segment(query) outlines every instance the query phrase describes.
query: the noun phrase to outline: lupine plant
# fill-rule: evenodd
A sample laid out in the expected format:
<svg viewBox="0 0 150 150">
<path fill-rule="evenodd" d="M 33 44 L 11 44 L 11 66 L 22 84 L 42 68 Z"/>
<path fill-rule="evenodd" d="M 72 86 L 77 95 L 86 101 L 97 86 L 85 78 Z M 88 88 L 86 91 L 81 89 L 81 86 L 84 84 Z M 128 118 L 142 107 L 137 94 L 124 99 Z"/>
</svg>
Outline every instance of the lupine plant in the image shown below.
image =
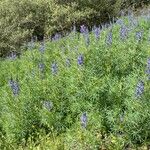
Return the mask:
<svg viewBox="0 0 150 150">
<path fill-rule="evenodd" d="M 142 93 L 143 95 L 144 89 L 144 82 L 143 81 L 139 81 L 139 83 L 137 85 L 136 89 L 136 93 L 135 94 L 137 98 L 141 97 Z"/>
<path fill-rule="evenodd" d="M 81 118 L 81 126 L 84 128 L 88 127 L 87 126 L 87 113 L 85 111 L 81 116 L 80 120 Z"/>
<path fill-rule="evenodd" d="M 100 27 L 98 27 L 94 26 L 93 30 L 96 40 L 99 40 L 100 36 Z"/>
<path fill-rule="evenodd" d="M 53 107 L 53 103 L 50 101 L 43 101 L 43 107 L 49 111 L 51 111 L 51 110 Z"/>
<path fill-rule="evenodd" d="M 51 68 L 52 73 L 53 75 L 57 74 L 58 71 L 58 67 L 56 62 L 53 62 Z"/>
<path fill-rule="evenodd" d="M 126 26 L 121 26 L 120 31 L 120 36 L 121 40 L 125 40 L 127 38 L 128 34 L 128 30 Z"/>
<path fill-rule="evenodd" d="M 17 96 L 18 95 L 20 90 L 19 85 L 19 83 L 11 78 L 9 81 L 9 84 L 13 93 L 14 96 Z"/>
<path fill-rule="evenodd" d="M 82 54 L 81 53 L 78 57 L 77 61 L 78 65 L 81 65 L 79 66 L 83 65 L 84 61 L 83 63 L 84 59 Z"/>
<path fill-rule="evenodd" d="M 137 31 L 135 37 L 138 42 L 142 40 L 142 35 L 143 35 L 142 31 L 138 31 L 138 33 Z"/>
<path fill-rule="evenodd" d="M 113 150 L 118 149 L 122 150 L 127 148 L 132 149 L 144 149 L 149 144 L 150 130 L 150 93 L 149 95 L 150 85 L 149 80 L 146 79 L 150 72 L 150 48 L 147 39 L 150 26 L 150 22 L 141 16 L 138 20 L 138 26 L 132 22 L 138 19 L 132 15 L 129 21 L 126 15 L 115 23 L 105 25 L 101 28 L 95 26 L 92 33 L 88 31 L 87 27 L 81 25 L 81 33 L 69 34 L 66 38 L 56 34 L 52 41 L 45 40 L 44 45 L 36 42 L 34 44 L 38 46 L 23 53 L 20 58 L 17 57 L 12 61 L 8 59 L 0 61 L 0 69 L 1 67 L 0 77 L 0 149 L 17 149 L 21 148 L 32 149 L 62 149 L 66 150 L 71 149 L 79 149 L 83 150 L 88 149 L 94 150 L 101 149 Z M 86 38 L 91 40 L 89 45 L 85 45 Z M 40 78 L 44 73 L 44 78 Z"/>
<path fill-rule="evenodd" d="M 147 61 L 147 65 L 146 72 L 148 76 L 149 81 L 150 79 L 150 57 Z"/>
<path fill-rule="evenodd" d="M 84 25 L 82 25 L 80 31 L 83 35 L 87 46 L 90 44 L 89 32 L 88 28 Z"/>
</svg>

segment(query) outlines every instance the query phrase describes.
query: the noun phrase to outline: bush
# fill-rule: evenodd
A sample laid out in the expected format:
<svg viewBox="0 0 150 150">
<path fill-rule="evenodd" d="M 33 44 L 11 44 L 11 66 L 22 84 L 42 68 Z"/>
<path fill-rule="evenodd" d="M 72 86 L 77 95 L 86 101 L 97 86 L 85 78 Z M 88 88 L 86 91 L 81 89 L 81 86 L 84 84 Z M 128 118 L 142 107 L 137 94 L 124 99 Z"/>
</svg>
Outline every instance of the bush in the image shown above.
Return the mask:
<svg viewBox="0 0 150 150">
<path fill-rule="evenodd" d="M 0 0 L 0 36 L 1 34 L 0 41 L 0 56 L 6 55 L 10 52 L 15 51 L 19 54 L 21 52 L 20 47 L 25 42 L 31 39 L 31 36 L 37 36 L 39 40 L 43 40 L 44 35 L 48 37 L 52 34 L 56 32 L 61 31 L 68 30 L 74 23 L 80 25 L 80 23 L 86 22 L 89 25 L 96 21 L 99 23 L 103 21 L 108 19 L 108 16 L 112 17 L 116 15 L 120 9 L 121 1 L 119 0 L 113 1 L 113 3 L 110 3 L 109 0 L 101 1 L 71 1 L 63 2 L 65 1 L 45 0 L 34 0 L 32 1 L 28 0 L 16 1 L 18 0 L 13 1 L 7 0 Z"/>
<path fill-rule="evenodd" d="M 124 0 L 123 5 L 123 7 L 127 7 L 131 6 L 138 7 L 143 5 L 144 4 L 149 4 L 150 2 L 149 0 Z"/>
</svg>

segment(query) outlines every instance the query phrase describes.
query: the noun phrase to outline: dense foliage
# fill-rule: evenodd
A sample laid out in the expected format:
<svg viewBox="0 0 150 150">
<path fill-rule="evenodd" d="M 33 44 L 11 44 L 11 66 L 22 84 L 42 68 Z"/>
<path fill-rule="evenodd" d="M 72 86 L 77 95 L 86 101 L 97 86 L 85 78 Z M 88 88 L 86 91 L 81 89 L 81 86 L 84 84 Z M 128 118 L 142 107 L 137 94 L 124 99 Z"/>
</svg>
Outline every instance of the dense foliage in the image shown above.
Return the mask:
<svg viewBox="0 0 150 150">
<path fill-rule="evenodd" d="M 129 6 L 140 7 L 144 4 L 149 4 L 150 2 L 149 0 L 124 0 L 123 2 L 123 6 L 127 6 L 128 7 Z"/>
<path fill-rule="evenodd" d="M 62 0 L 20 0 L 22 1 L 14 0 L 1 0 L 0 3 L 0 56 L 4 56 L 8 55 L 12 51 L 19 53 L 21 53 L 21 48 L 22 44 L 32 38 L 30 36 L 37 36 L 38 40 L 42 40 L 44 36 L 48 37 L 57 32 L 63 32 L 70 29 L 75 23 L 77 27 L 83 23 L 85 23 L 89 26 L 93 25 L 94 23 L 97 24 L 104 22 L 109 19 L 117 16 L 119 11 L 121 7 L 127 7 L 134 3 L 139 5 L 139 3 L 144 2 L 149 2 L 144 0 L 139 2 L 140 1 L 132 1 L 124 0 L 126 1 L 118 0 L 112 0 L 114 1 L 106 0 L 75 0 L 77 1 L 71 0 L 64 1 Z"/>
<path fill-rule="evenodd" d="M 98 27 L 93 27 L 91 34 L 85 25 L 81 25 L 81 34 L 77 33 L 75 29 L 67 37 L 61 38 L 56 34 L 52 42 L 47 40 L 38 44 L 32 40 L 28 45 L 28 50 L 18 58 L 14 55 L 4 60 L 0 60 L 0 109 L 0 149 L 16 149 L 15 145 L 26 145 L 28 149 L 34 149 L 36 147 L 42 149 L 63 149 L 67 150 L 72 149 L 83 149 L 95 150 L 104 148 L 110 150 L 118 149 L 122 150 L 126 147 L 135 147 L 139 144 L 146 144 L 150 142 L 150 87 L 150 35 L 149 31 L 150 27 L 150 15 L 143 15 L 137 18 L 130 14 L 130 16 L 118 19 L 116 23 L 110 24 L 106 26 Z M 35 144 L 35 147 L 31 147 Z"/>
<path fill-rule="evenodd" d="M 61 2 L 54 0 L 24 0 L 20 1 L 16 0 L 10 1 L 12 0 L 1 0 L 0 3 L 0 36 L 1 34 L 0 41 L 0 46 L 1 56 L 11 51 L 19 51 L 20 46 L 28 39 L 32 36 L 37 36 L 38 40 L 42 40 L 44 35 L 49 36 L 58 31 L 63 31 L 70 28 L 74 23 L 79 22 L 85 21 L 94 17 L 99 17 L 98 21 L 103 20 L 107 17 L 108 19 L 108 13 L 111 16 L 115 16 L 120 8 L 120 0 L 117 0 L 112 4 L 107 0 L 104 1 L 102 0 L 97 3 L 99 5 L 96 5 L 90 1 L 84 1 L 78 2 L 74 1 L 70 2 Z M 107 14 L 104 13 L 107 12 Z"/>
</svg>

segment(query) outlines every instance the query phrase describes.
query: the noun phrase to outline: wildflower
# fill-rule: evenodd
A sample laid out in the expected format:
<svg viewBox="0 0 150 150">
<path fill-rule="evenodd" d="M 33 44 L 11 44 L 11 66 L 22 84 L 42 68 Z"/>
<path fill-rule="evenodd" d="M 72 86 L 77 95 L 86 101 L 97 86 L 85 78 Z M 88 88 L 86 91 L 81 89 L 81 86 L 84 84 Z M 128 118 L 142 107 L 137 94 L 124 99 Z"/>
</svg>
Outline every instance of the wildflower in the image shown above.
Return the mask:
<svg viewBox="0 0 150 150">
<path fill-rule="evenodd" d="M 137 84 L 136 91 L 136 93 L 135 94 L 138 99 L 142 94 L 144 91 L 144 83 L 145 82 L 141 81 Z"/>
<path fill-rule="evenodd" d="M 125 25 L 124 24 L 124 21 L 122 19 L 118 19 L 116 22 L 116 24 L 117 24 L 121 26 Z"/>
<path fill-rule="evenodd" d="M 81 53 L 78 57 L 78 65 L 83 65 L 83 60 L 84 62 L 83 56 Z"/>
<path fill-rule="evenodd" d="M 100 27 L 94 27 L 94 32 L 96 40 L 98 40 L 100 37 Z"/>
<path fill-rule="evenodd" d="M 136 33 L 135 37 L 137 41 L 141 41 L 142 37 L 142 33 L 143 32 L 140 31 L 136 32 Z"/>
<path fill-rule="evenodd" d="M 49 111 L 51 111 L 53 107 L 53 103 L 50 101 L 44 101 L 43 103 L 43 107 Z"/>
<path fill-rule="evenodd" d="M 88 127 L 87 126 L 87 115 L 85 111 L 81 116 L 80 121 L 81 119 L 81 126 L 84 128 Z"/>
<path fill-rule="evenodd" d="M 51 68 L 52 72 L 53 75 L 57 74 L 58 68 L 57 63 L 56 62 L 52 63 L 52 64 Z"/>
<path fill-rule="evenodd" d="M 85 34 L 86 33 L 87 34 L 88 33 L 88 29 L 85 25 L 81 25 L 80 30 L 81 33 Z"/>
<path fill-rule="evenodd" d="M 17 96 L 18 95 L 20 90 L 19 85 L 17 81 L 15 81 L 11 78 L 9 81 L 9 84 L 12 90 L 14 96 Z"/>
<path fill-rule="evenodd" d="M 88 28 L 86 26 L 82 25 L 80 29 L 80 31 L 83 35 L 87 46 L 89 45 L 90 41 Z"/>
<path fill-rule="evenodd" d="M 52 37 L 52 41 L 56 41 L 60 39 L 61 38 L 61 34 L 57 33 Z"/>
<path fill-rule="evenodd" d="M 149 81 L 150 79 L 150 57 L 147 62 L 147 68 L 146 72 L 148 76 Z"/>
<path fill-rule="evenodd" d="M 106 39 L 106 44 L 108 45 L 112 45 L 112 31 L 110 31 L 107 36 Z"/>
<path fill-rule="evenodd" d="M 125 40 L 127 36 L 128 32 L 128 31 L 127 27 L 123 26 L 121 26 L 120 31 L 120 36 L 121 40 Z"/>
</svg>

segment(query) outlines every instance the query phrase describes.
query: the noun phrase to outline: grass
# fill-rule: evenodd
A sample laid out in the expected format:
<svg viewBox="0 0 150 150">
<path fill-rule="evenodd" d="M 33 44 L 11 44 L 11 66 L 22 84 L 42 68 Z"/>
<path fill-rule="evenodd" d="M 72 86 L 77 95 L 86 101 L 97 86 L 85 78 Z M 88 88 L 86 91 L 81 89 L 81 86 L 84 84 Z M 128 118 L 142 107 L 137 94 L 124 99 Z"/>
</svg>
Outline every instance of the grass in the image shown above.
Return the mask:
<svg viewBox="0 0 150 150">
<path fill-rule="evenodd" d="M 150 20 L 148 15 L 142 16 L 137 17 L 129 16 L 121 18 L 123 24 L 115 23 L 111 24 L 108 28 L 103 28 L 96 38 L 93 32 L 81 34 L 74 32 L 63 38 L 51 42 L 46 40 L 43 47 L 38 43 L 32 42 L 34 46 L 30 46 L 19 58 L 0 60 L 0 66 L 1 70 L 0 75 L 0 108 L 0 130 L 0 149 L 27 149 L 60 150 L 62 149 L 67 150 L 71 149 L 76 150 L 96 150 L 101 149 L 114 150 L 121 150 L 126 148 L 131 149 L 145 149 L 149 146 L 150 140 L 150 96 L 149 92 L 150 88 L 150 82 L 149 78 L 150 74 L 145 72 L 150 69 L 148 62 L 150 55 Z M 122 34 L 122 40 L 120 36 L 120 28 L 126 26 Z M 80 120 L 83 113 L 87 114 L 86 120 Z M 85 129 L 81 124 L 85 124 Z"/>
</svg>

